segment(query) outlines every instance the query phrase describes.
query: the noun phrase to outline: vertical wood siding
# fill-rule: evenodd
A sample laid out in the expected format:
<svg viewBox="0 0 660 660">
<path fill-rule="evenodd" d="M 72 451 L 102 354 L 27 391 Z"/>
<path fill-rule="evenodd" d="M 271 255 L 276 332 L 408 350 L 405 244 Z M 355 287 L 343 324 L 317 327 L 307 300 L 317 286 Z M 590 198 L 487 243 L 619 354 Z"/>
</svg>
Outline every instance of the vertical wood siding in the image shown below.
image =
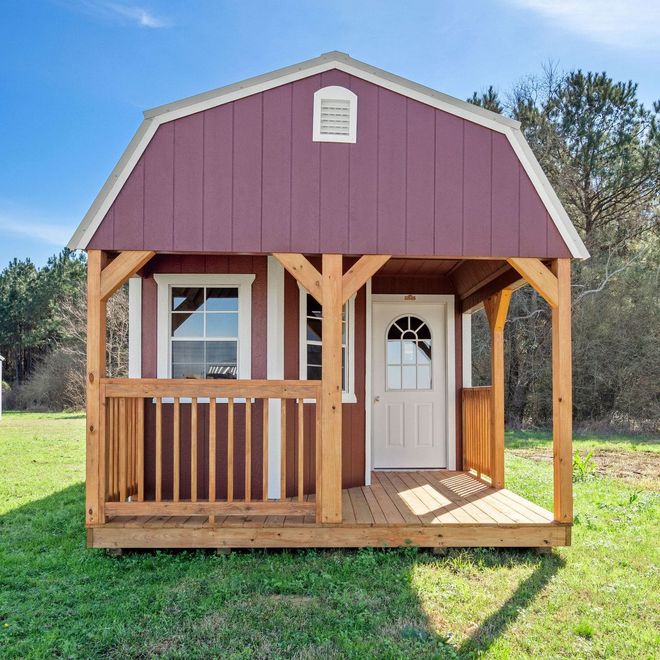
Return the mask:
<svg viewBox="0 0 660 660">
<path fill-rule="evenodd" d="M 506 138 L 501 134 L 336 70 L 285 85 L 161 125 L 92 239 L 91 249 L 150 249 L 180 252 L 228 252 L 385 253 L 416 256 L 515 256 L 564 257 L 571 256 Z M 357 144 L 312 142 L 313 93 L 321 87 L 335 84 L 351 88 L 358 96 Z"/>
</svg>

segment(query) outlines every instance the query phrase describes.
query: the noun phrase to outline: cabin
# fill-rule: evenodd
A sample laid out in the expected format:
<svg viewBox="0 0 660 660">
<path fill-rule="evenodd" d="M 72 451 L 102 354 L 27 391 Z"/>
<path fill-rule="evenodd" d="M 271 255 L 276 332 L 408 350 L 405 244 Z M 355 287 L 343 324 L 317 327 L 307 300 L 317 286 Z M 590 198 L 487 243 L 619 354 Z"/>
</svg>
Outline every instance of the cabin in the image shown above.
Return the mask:
<svg viewBox="0 0 660 660">
<path fill-rule="evenodd" d="M 335 52 L 286 68 L 150 110 L 68 245 L 88 252 L 86 523 L 89 547 L 121 548 L 381 547 L 512 546 L 545 548 L 570 544 L 572 518 L 571 260 L 588 258 L 587 252 L 516 122 Z M 552 310 L 554 509 L 549 512 L 504 487 L 504 326 L 512 291 L 525 283 L 537 290 Z M 129 282 L 130 362 L 128 378 L 105 377 L 106 301 Z M 491 331 L 492 377 L 489 387 L 471 387 L 471 313 L 484 307 Z"/>
</svg>

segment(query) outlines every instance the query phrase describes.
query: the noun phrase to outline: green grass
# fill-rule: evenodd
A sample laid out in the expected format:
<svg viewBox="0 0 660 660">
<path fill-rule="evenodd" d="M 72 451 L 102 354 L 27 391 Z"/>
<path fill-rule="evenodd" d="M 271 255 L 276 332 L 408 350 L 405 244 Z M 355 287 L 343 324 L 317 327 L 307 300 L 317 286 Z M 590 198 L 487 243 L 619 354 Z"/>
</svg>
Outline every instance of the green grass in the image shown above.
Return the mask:
<svg viewBox="0 0 660 660">
<path fill-rule="evenodd" d="M 236 552 L 224 557 L 205 552 L 126 553 L 121 559 L 86 549 L 83 516 L 84 418 L 78 415 L 5 414 L 0 425 L 0 658 L 60 657 L 83 658 L 166 657 L 170 658 L 327 657 L 445 658 L 478 656 L 499 658 L 578 657 L 648 658 L 660 656 L 658 521 L 660 517 L 657 480 L 644 480 L 643 486 L 599 474 L 575 484 L 577 518 L 571 547 L 541 556 L 526 551 L 456 550 L 441 558 L 413 548 L 395 551 Z M 550 463 L 507 452 L 507 486 L 546 507 L 551 505 L 552 477 Z M 594 450 L 616 444 L 618 451 L 658 451 L 657 440 L 580 438 Z M 513 434 L 507 440 L 516 449 L 546 450 L 550 441 L 542 434 Z"/>
</svg>

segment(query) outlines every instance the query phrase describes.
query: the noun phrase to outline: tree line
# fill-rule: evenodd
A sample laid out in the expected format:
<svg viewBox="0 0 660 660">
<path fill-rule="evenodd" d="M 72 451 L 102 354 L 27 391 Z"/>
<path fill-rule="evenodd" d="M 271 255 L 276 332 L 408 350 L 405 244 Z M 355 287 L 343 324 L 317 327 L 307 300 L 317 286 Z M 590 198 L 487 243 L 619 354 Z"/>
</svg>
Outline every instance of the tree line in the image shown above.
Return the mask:
<svg viewBox="0 0 660 660">
<path fill-rule="evenodd" d="M 639 101 L 635 83 L 614 81 L 604 73 L 560 72 L 550 66 L 540 75 L 526 78 L 503 95 L 491 88 L 468 99 L 472 103 L 521 121 L 521 129 L 590 252 L 591 259 L 573 262 L 573 319 L 574 413 L 577 426 L 658 432 L 660 414 L 660 306 L 658 298 L 658 278 L 660 270 L 660 161 L 659 102 L 648 108 Z M 28 260 L 13 260 L 0 274 L 0 353 L 6 356 L 5 377 L 11 390 L 7 403 L 13 407 L 59 409 L 84 405 L 85 315 L 85 257 L 65 250 L 39 269 Z M 505 366 L 507 424 L 512 427 L 549 426 L 551 419 L 550 317 L 548 306 L 529 286 L 514 292 L 506 325 Z M 108 374 L 118 376 L 126 374 L 128 332 L 126 291 L 122 289 L 110 300 L 108 316 Z M 482 311 L 473 319 L 473 364 L 475 385 L 490 379 L 488 328 Z"/>
</svg>

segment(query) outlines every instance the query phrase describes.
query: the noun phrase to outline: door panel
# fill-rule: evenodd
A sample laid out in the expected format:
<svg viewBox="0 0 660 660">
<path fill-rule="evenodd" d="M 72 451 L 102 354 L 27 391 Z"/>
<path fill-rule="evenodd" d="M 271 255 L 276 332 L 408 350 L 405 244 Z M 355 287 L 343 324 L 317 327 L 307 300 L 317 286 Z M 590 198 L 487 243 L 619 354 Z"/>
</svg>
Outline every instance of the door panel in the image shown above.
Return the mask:
<svg viewBox="0 0 660 660">
<path fill-rule="evenodd" d="M 373 302 L 372 342 L 373 370 L 372 378 L 373 400 L 372 430 L 373 468 L 439 468 L 447 466 L 446 406 L 447 359 L 446 354 L 446 308 L 444 303 L 436 302 L 397 301 L 393 302 Z"/>
</svg>

